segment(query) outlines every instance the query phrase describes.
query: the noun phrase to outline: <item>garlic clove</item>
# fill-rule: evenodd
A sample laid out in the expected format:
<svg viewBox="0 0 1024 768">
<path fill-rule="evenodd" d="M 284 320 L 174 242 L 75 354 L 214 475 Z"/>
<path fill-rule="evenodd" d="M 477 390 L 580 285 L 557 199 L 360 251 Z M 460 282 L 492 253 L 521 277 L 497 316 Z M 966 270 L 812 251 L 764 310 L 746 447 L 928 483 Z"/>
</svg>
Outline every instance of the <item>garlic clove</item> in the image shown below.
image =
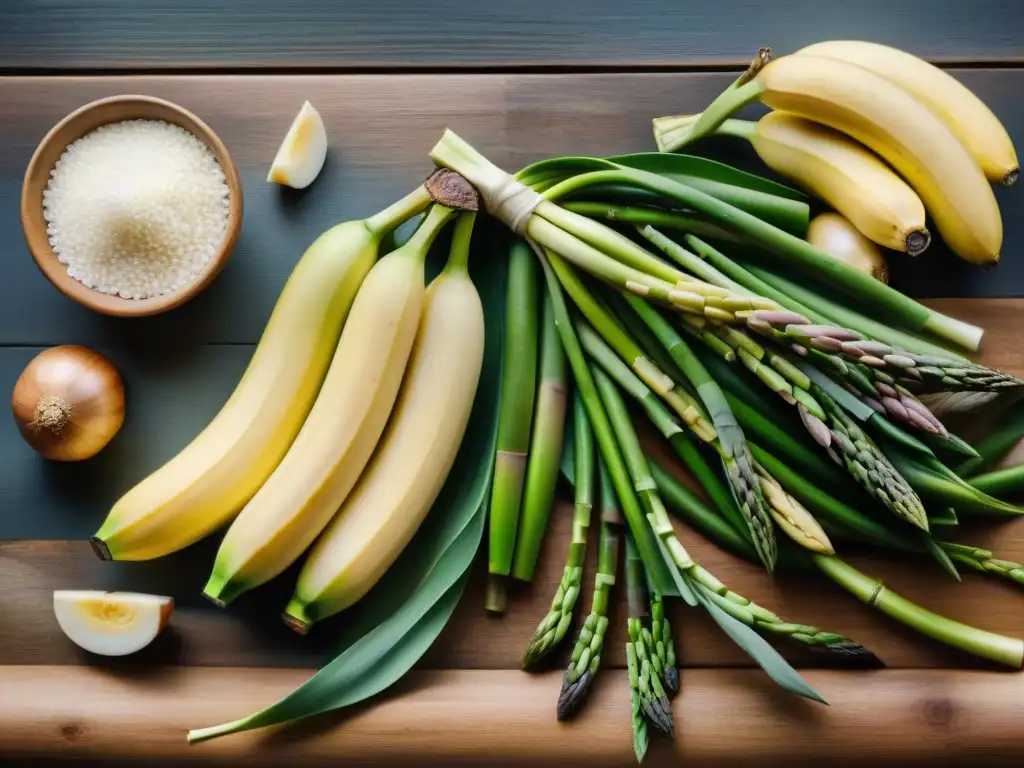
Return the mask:
<svg viewBox="0 0 1024 768">
<path fill-rule="evenodd" d="M 297 189 L 306 188 L 317 178 L 325 162 L 328 144 L 326 130 L 320 114 L 307 100 L 303 105 L 288 131 L 279 149 L 268 174 L 267 180 Z"/>
</svg>

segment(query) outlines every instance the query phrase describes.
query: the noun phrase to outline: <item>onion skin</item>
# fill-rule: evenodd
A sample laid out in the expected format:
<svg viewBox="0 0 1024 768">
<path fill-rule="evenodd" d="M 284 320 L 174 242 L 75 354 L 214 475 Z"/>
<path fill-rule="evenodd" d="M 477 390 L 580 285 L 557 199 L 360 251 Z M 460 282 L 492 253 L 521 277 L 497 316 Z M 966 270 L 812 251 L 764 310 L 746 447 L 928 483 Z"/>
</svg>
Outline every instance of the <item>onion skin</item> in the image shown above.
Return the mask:
<svg viewBox="0 0 1024 768">
<path fill-rule="evenodd" d="M 858 231 L 849 220 L 837 213 L 828 212 L 817 215 L 810 223 L 806 237 L 808 242 L 837 259 L 875 278 L 885 284 L 888 280 L 888 271 L 885 259 L 879 246 Z"/>
<path fill-rule="evenodd" d="M 44 458 L 59 461 L 78 461 L 92 457 L 110 442 L 123 424 L 125 403 L 123 381 L 113 365 L 99 353 L 80 346 L 58 346 L 43 351 L 32 360 L 19 377 L 12 395 L 12 408 L 18 428 L 26 442 Z"/>
</svg>

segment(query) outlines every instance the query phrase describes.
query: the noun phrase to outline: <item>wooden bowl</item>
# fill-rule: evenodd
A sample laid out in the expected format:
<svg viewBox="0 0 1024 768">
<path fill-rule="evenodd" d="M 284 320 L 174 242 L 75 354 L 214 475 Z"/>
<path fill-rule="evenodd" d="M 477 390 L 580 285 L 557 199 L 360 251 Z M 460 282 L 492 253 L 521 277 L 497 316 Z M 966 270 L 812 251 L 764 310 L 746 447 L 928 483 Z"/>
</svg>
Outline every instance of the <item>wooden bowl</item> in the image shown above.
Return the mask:
<svg viewBox="0 0 1024 768">
<path fill-rule="evenodd" d="M 28 247 L 38 267 L 61 292 L 81 304 L 104 314 L 119 316 L 142 316 L 158 314 L 181 305 L 205 289 L 222 269 L 233 249 L 241 228 L 243 209 L 242 188 L 238 172 L 226 147 L 212 129 L 188 110 L 162 99 L 140 95 L 121 95 L 98 100 L 76 109 L 50 130 L 33 154 L 24 178 L 21 199 L 21 220 Z M 229 191 L 229 212 L 224 238 L 218 250 L 194 281 L 175 292 L 144 299 L 127 299 L 90 288 L 69 275 L 66 266 L 59 261 L 50 244 L 43 212 L 43 195 L 52 169 L 69 144 L 102 125 L 132 119 L 154 119 L 176 124 L 198 137 L 213 151 L 222 168 Z"/>
</svg>

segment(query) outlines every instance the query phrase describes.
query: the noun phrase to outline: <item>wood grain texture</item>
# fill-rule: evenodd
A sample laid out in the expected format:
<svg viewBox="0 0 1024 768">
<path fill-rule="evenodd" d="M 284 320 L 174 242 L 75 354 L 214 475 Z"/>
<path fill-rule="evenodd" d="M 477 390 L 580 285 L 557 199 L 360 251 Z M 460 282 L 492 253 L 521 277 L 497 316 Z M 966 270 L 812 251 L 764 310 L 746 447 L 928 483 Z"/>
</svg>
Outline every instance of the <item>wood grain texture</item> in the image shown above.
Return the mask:
<svg viewBox="0 0 1024 768">
<path fill-rule="evenodd" d="M 626 673 L 612 670 L 599 676 L 590 704 L 578 720 L 564 725 L 552 716 L 559 675 L 529 676 L 515 671 L 415 673 L 404 679 L 389 696 L 341 715 L 316 718 L 298 726 L 247 733 L 189 746 L 183 736 L 189 728 L 210 725 L 245 715 L 285 694 L 309 673 L 300 670 L 194 669 L 154 669 L 138 677 L 85 668 L 0 667 L 0 760 L 144 759 L 146 764 L 309 766 L 355 764 L 553 766 L 571 763 L 599 767 L 633 765 Z M 813 670 L 806 677 L 833 702 L 829 708 L 781 694 L 757 671 L 700 670 L 686 673 L 675 705 L 676 742 L 653 737 L 645 766 L 786 765 L 805 763 L 812 751 L 816 762 L 839 766 L 878 764 L 972 766 L 1015 766 L 1024 761 L 1024 741 L 1018 735 L 1024 711 L 1024 680 L 1018 675 L 998 675 L 965 671 L 853 673 Z"/>
<path fill-rule="evenodd" d="M 54 78 L 0 78 L 0 261 L 5 273 L 0 285 L 0 345 L 79 343 L 87 345 L 145 344 L 156 337 L 181 349 L 204 343 L 255 343 L 289 272 L 307 245 L 331 224 L 372 214 L 408 191 L 431 170 L 427 153 L 447 124 L 510 171 L 542 157 L 570 154 L 604 155 L 653 149 L 649 120 L 658 114 L 701 110 L 733 77 L 727 73 L 682 74 L 325 76 L 262 76 Z M 247 215 L 237 248 L 221 276 L 200 296 L 181 309 L 153 318 L 110 319 L 95 314 L 60 295 L 35 268 L 21 233 L 18 210 L 21 179 L 37 142 L 67 113 L 90 100 L 119 93 L 143 93 L 168 99 L 193 111 L 222 136 L 242 174 Z M 1000 268 L 987 272 L 953 258 L 937 244 L 921 259 L 892 258 L 893 284 L 918 296 L 1024 296 L 1024 193 L 1020 189 L 998 190 L 1005 221 L 1005 247 Z M 307 97 L 323 114 L 331 143 L 328 165 L 316 183 L 302 194 L 265 183 L 266 170 L 297 109 Z M 956 73 L 988 102 L 1004 121 L 1018 146 L 1024 145 L 1024 103 L 1017 97 L 1024 84 L 1024 70 L 964 70 Z M 748 149 L 734 141 L 709 142 L 706 150 L 758 171 L 763 168 Z"/>
<path fill-rule="evenodd" d="M 100 664 L 111 669 L 144 669 L 155 663 L 197 666 L 316 666 L 333 657 L 335 631 L 351 619 L 352 613 L 342 613 L 302 638 L 287 630 L 278 618 L 297 576 L 294 568 L 263 588 L 243 597 L 228 610 L 217 609 L 199 596 L 215 554 L 217 536 L 183 552 L 149 563 L 104 563 L 96 559 L 86 542 L 32 541 L 0 544 L 0 659 L 9 664 Z M 873 612 L 816 574 L 784 573 L 772 578 L 759 567 L 732 557 L 680 524 L 680 537 L 695 558 L 733 589 L 791 621 L 812 624 L 850 637 L 869 647 L 892 668 L 979 666 L 977 661 L 924 638 Z M 560 578 L 571 530 L 571 508 L 565 490 L 561 491 L 533 584 L 514 589 L 507 614 L 499 618 L 483 611 L 486 569 L 481 559 L 454 618 L 419 666 L 423 668 L 517 669 L 529 637 L 546 610 Z M 178 604 L 168 632 L 142 654 L 125 660 L 105 660 L 82 653 L 60 633 L 52 613 L 51 590 L 62 589 L 123 589 L 172 595 Z M 884 580 L 890 588 L 940 613 L 997 632 L 1024 637 L 1020 587 L 967 572 L 959 585 L 925 559 L 894 558 L 884 553 L 844 552 L 855 565 Z M 680 601 L 670 601 L 682 667 L 749 666 L 751 661 L 717 629 L 703 611 L 687 609 Z M 960 540 L 995 549 L 1001 557 L 1024 562 L 1024 520 L 1008 522 L 968 524 Z M 624 667 L 625 594 L 621 589 L 615 593 L 604 662 L 607 667 Z M 835 662 L 794 644 L 781 644 L 778 649 L 800 666 L 829 666 Z M 588 577 L 579 610 L 588 610 L 591 581 Z M 593 574 L 596 546 L 590 546 L 588 574 Z M 565 662 L 563 652 L 551 661 L 556 668 Z"/>
<path fill-rule="evenodd" d="M 795 0 L 785 3 L 703 0 L 642 0 L 626 4 L 612 0 L 524 0 L 507 6 L 463 0 L 362 0 L 328 3 L 317 0 L 180 0 L 171 4 L 162 0 L 9 0 L 0 6 L 0 67 L 37 68 L 105 67 L 110 68 L 232 66 L 414 67 L 418 66 L 599 65 L 609 66 L 735 63 L 748 59 L 759 46 L 771 45 L 781 52 L 833 37 L 863 38 L 905 47 L 920 54 L 941 59 L 1020 59 L 1024 53 L 1018 34 L 1019 8 L 1013 0 L 978 0 L 970 4 L 951 0 L 865 0 L 857 4 Z"/>
</svg>

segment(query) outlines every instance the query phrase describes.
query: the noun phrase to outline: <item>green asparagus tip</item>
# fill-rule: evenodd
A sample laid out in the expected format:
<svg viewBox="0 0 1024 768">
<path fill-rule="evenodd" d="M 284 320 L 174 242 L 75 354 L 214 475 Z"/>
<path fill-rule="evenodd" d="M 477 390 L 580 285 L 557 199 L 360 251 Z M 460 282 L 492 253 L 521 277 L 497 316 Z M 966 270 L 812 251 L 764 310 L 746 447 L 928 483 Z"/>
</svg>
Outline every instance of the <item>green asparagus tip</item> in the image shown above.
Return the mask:
<svg viewBox="0 0 1024 768">
<path fill-rule="evenodd" d="M 558 699 L 556 713 L 558 721 L 565 721 L 577 714 L 590 691 L 594 677 L 588 669 L 574 681 L 570 678 L 575 665 L 571 664 L 564 676 L 561 690 Z"/>
<path fill-rule="evenodd" d="M 487 611 L 495 613 L 504 613 L 507 607 L 507 584 L 505 578 L 495 574 L 490 574 L 488 579 L 485 598 L 485 607 Z"/>
</svg>

